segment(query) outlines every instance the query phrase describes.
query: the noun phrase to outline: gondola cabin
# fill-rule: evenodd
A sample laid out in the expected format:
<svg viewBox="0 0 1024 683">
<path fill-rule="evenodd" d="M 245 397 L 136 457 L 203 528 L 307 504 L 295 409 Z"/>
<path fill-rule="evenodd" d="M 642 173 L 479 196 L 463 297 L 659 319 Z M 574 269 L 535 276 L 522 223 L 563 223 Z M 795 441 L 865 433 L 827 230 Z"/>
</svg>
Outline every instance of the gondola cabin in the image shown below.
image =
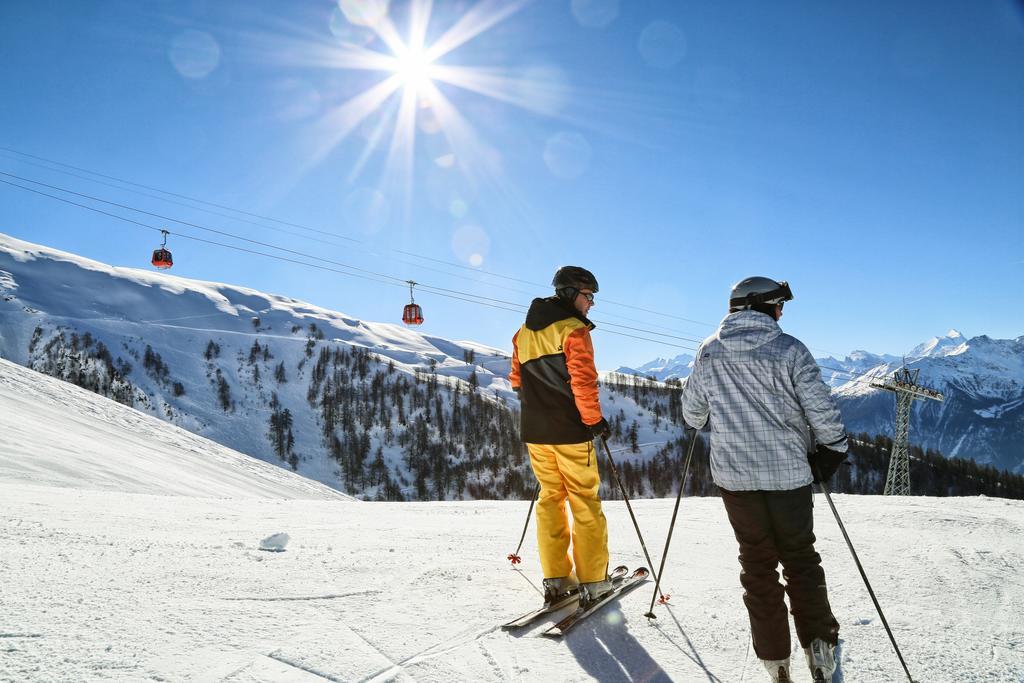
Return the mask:
<svg viewBox="0 0 1024 683">
<path fill-rule="evenodd" d="M 167 269 L 172 267 L 173 261 L 171 252 L 165 248 L 161 247 L 153 251 L 152 260 L 152 265 L 161 269 Z"/>
<path fill-rule="evenodd" d="M 404 306 L 403 314 L 402 318 L 404 323 L 409 326 L 416 326 L 421 325 L 424 321 L 421 308 L 418 304 L 411 303 Z"/>
</svg>

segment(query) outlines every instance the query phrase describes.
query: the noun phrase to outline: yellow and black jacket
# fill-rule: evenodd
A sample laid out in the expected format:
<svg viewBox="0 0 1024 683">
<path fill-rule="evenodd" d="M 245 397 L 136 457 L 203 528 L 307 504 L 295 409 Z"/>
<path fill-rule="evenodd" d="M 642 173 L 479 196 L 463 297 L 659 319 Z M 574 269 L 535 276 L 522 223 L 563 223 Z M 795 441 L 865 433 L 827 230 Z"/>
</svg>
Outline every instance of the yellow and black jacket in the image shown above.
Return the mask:
<svg viewBox="0 0 1024 683">
<path fill-rule="evenodd" d="M 519 391 L 521 406 L 521 437 L 526 443 L 547 444 L 570 444 L 590 441 L 592 437 L 588 425 L 599 423 L 602 417 L 598 393 L 597 374 L 590 331 L 595 325 L 573 308 L 552 297 L 533 300 L 524 324 L 513 338 L 513 353 L 510 380 L 513 387 Z"/>
</svg>

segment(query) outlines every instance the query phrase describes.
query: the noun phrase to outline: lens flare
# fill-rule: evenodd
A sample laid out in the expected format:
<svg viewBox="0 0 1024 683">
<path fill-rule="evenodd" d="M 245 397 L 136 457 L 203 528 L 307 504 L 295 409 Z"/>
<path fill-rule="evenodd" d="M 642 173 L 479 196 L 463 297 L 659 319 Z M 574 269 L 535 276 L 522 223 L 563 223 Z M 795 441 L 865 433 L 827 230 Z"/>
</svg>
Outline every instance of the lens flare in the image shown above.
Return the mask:
<svg viewBox="0 0 1024 683">
<path fill-rule="evenodd" d="M 219 44 L 210 34 L 200 31 L 190 29 L 181 33 L 174 38 L 169 53 L 169 57 L 175 69 L 183 76 L 190 79 L 203 79 L 216 69 L 220 62 L 221 52 Z"/>
</svg>

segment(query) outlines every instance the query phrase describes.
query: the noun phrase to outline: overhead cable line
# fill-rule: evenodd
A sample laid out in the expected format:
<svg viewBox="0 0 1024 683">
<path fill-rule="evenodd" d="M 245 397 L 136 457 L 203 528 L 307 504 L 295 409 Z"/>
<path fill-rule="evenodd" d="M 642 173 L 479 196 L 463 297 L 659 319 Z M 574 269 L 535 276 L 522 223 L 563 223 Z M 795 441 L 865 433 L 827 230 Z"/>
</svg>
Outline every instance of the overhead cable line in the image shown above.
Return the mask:
<svg viewBox="0 0 1024 683">
<path fill-rule="evenodd" d="M 409 281 L 397 277 L 357 268 L 318 257 L 247 239 L 199 226 L 193 226 L 238 239 L 305 257 L 341 266 L 351 270 L 343 270 L 256 250 L 206 239 L 178 232 L 169 232 L 177 237 L 295 264 L 399 287 L 406 287 Z M 522 305 L 463 292 L 418 284 L 422 288 L 442 297 L 467 302 L 521 314 L 526 308 Z M 165 232 L 164 229 L 154 226 L 45 192 L 28 187 L 0 178 L 0 183 L 65 203 L 158 232 Z M 655 339 L 627 334 L 613 330 L 605 330 L 607 333 L 636 339 L 666 346 L 694 350 L 689 347 Z M 0 175 L 12 176 L 1 171 Z"/>
<path fill-rule="evenodd" d="M 270 246 L 274 248 L 280 248 L 273 245 L 248 238 L 238 236 L 228 232 L 206 227 L 198 224 L 172 217 L 144 210 L 130 205 L 112 201 L 84 193 L 80 193 L 63 187 L 31 179 L 21 176 L 0 171 L 0 173 L 19 180 L 39 185 L 74 195 L 137 212 L 157 218 L 170 221 L 204 230 L 213 231 L 226 236 L 230 236 L 236 239 L 247 241 L 264 246 Z M 484 283 L 480 279 L 461 276 L 424 265 L 398 259 L 397 261 L 418 268 L 451 276 L 462 277 L 473 282 Z M 616 325 L 625 329 L 630 329 L 660 336 L 672 337 L 687 341 L 700 342 L 689 337 L 672 335 L 652 330 L 641 329 L 614 323 L 606 322 L 602 324 Z M 262 226 L 248 221 L 242 221 L 258 227 L 264 227 L 295 236 L 306 237 L 294 232 L 266 226 Z M 473 270 L 472 268 L 458 264 L 452 263 L 438 259 L 424 257 L 428 260 L 433 261 L 447 265 Z M 525 292 L 521 290 L 512 289 L 505 287 L 506 290 L 528 295 L 533 295 L 529 292 Z M 228 215 L 215 212 L 207 212 L 233 220 L 237 220 Z M 615 316 L 632 322 L 644 322 L 623 316 Z M 197 208 L 178 202 L 171 202 L 171 203 L 188 208 Z M 99 183 L 117 189 L 125 189 L 106 183 Z M 315 238 L 309 238 L 322 243 L 333 244 L 324 240 L 320 240 Z M 373 251 L 368 251 L 369 254 L 376 256 L 383 256 Z M 392 250 L 398 253 L 407 254 L 412 254 L 401 250 Z M 68 174 L 75 177 L 90 180 L 76 174 Z M 142 193 L 145 196 L 158 199 L 160 198 Z M 32 164 L 46 169 L 47 167 L 37 164 Z M 486 283 L 490 286 L 496 286 L 490 283 Z M 498 277 L 504 277 L 506 276 L 495 275 Z M 522 280 L 516 280 L 522 282 L 527 282 Z M 67 172 L 59 171 L 63 173 Z"/>
<path fill-rule="evenodd" d="M 129 185 L 225 210 L 235 212 L 255 218 L 314 232 L 355 242 L 360 242 L 356 239 L 338 235 L 299 224 L 281 220 L 259 214 L 165 190 L 155 187 L 119 178 L 69 164 L 48 159 L 16 150 L 8 147 L 0 146 L 0 150 L 50 163 Z"/>
<path fill-rule="evenodd" d="M 293 231 L 269 226 L 226 213 L 195 206 L 189 203 L 166 198 L 158 195 L 123 187 L 110 182 L 106 182 L 68 171 L 25 160 L 8 157 L 3 157 L 17 163 L 30 165 L 47 171 L 56 172 L 117 190 L 124 191 L 189 209 L 198 211 L 261 228 L 273 230 L 324 244 L 343 246 L 338 243 Z M 329 235 L 341 239 L 358 242 L 358 240 L 338 235 Z"/>
<path fill-rule="evenodd" d="M 388 281 L 388 283 L 404 287 L 408 283 L 408 279 L 385 274 L 298 251 L 281 246 L 241 236 L 225 231 L 149 211 L 125 204 L 78 192 L 55 185 L 0 171 L 1 175 L 119 208 L 216 234 L 291 254 L 327 263 L 371 276 L 363 279 L 380 282 L 380 278 Z M 358 240 L 337 235 L 305 226 L 263 216 L 238 209 L 200 200 L 125 180 L 25 153 L 1 146 L 0 150 L 11 152 L 52 163 L 131 185 L 144 188 L 239 213 L 336 237 L 359 243 Z M 485 305 L 495 308 L 515 312 L 522 312 L 527 306 L 518 303 L 435 286 L 417 283 L 422 289 L 448 298 L 476 303 L 493 302 Z M 160 232 L 164 229 L 152 226 L 53 195 L 0 179 L 5 184 L 57 200 Z M 595 319 L 604 326 L 609 326 L 655 336 L 700 344 L 703 340 L 663 332 Z M 461 268 L 527 284 L 535 284 L 528 281 L 479 270 L 458 264 L 395 249 L 396 252 L 451 266 Z M 283 261 L 316 267 L 314 264 L 282 258 L 262 252 L 238 248 L 228 245 L 178 233 L 173 234 L 197 241 L 228 248 L 235 248 L 245 252 L 278 259 Z M 607 299 L 602 299 L 602 303 L 616 305 L 666 317 L 703 325 L 711 324 L 636 306 L 618 303 Z M 608 333 L 694 351 L 697 347 L 691 347 L 605 329 Z M 856 373 L 825 366 L 819 366 L 834 372 L 856 377 Z M 329 268 L 324 270 L 351 275 L 356 274 Z M 421 268 L 426 267 L 419 264 L 408 264 Z M 215 214 L 230 219 L 234 219 L 223 214 Z M 427 268 L 448 275 L 453 274 Z M 287 231 L 281 231 L 293 235 L 297 234 Z M 504 288 L 510 291 L 526 292 Z M 75 177 L 82 177 L 71 173 Z"/>
<path fill-rule="evenodd" d="M 335 246 L 347 246 L 339 243 L 259 223 L 218 211 L 207 209 L 183 202 L 174 200 L 91 178 L 87 176 L 29 161 L 9 157 L 3 157 L 19 163 L 26 164 L 48 171 L 52 171 L 118 190 L 125 191 L 185 208 L 202 212 L 261 228 L 275 231 L 320 243 Z M 391 249 L 397 253 L 417 257 L 442 264 L 499 277 L 504 277 L 478 269 L 397 249 Z M 450 276 L 460 277 L 475 282 L 484 282 L 477 278 L 471 278 L 406 260 L 396 259 L 396 261 L 422 269 Z M 359 244 L 364 244 L 360 240 L 310 228 L 306 229 Z M 366 253 L 373 256 L 384 256 L 371 249 L 362 249 Z M 18 176 L 14 176 L 29 182 L 38 182 Z M 512 290 L 525 294 L 531 294 L 520 290 Z M 48 163 L 60 164 L 57 162 L 48 160 Z M 506 278 L 522 282 L 527 282 L 513 278 Z M 61 191 L 73 192 L 60 187 Z M 93 198 L 97 201 L 106 201 L 102 199 Z M 190 201 L 203 201 L 190 198 Z M 178 219 L 169 219 L 179 223 Z M 0 147 L 0 151 L 8 149 Z M 235 209 L 228 210 L 239 211 Z"/>
<path fill-rule="evenodd" d="M 171 221 L 179 224 L 263 247 L 345 268 L 381 278 L 407 283 L 407 279 L 373 271 L 344 263 L 331 259 L 299 251 L 282 246 L 237 235 L 229 232 L 138 208 L 125 204 L 104 199 L 88 194 L 78 192 L 47 183 L 0 171 L 0 175 L 16 179 L 82 198 L 167 221 Z M 456 290 L 418 283 L 421 288 L 438 293 L 445 293 L 456 296 L 470 297 L 484 301 L 488 301 L 507 306 L 515 306 L 525 310 L 525 305 L 514 302 L 483 296 Z M 656 336 L 699 343 L 701 340 L 608 322 L 596 321 L 610 326 Z"/>
<path fill-rule="evenodd" d="M 120 178 L 77 166 L 20 151 L 6 146 L 0 146 L 1 151 L 29 158 L 136 187 L 216 208 L 237 213 L 254 218 L 297 228 L 322 235 L 339 238 L 353 243 L 364 244 L 361 240 L 307 226 L 228 206 Z M 390 249 L 397 253 L 489 276 L 538 287 L 548 286 L 530 281 L 419 254 L 398 249 Z M 715 323 L 709 323 L 603 298 L 603 303 L 624 308 L 636 310 L 663 317 L 715 328 Z M 97 181 L 64 171 L 33 164 L 54 171 L 93 182 Z M 242 221 L 267 229 L 277 229 L 248 221 Z M 233 220 L 241 220 L 220 213 L 209 212 Z M 127 188 L 118 188 L 107 183 L 101 184 L 132 192 L 138 192 Z M 151 195 L 139 193 L 163 201 L 170 201 Z M 188 208 L 205 211 L 199 207 L 184 205 Z"/>
</svg>

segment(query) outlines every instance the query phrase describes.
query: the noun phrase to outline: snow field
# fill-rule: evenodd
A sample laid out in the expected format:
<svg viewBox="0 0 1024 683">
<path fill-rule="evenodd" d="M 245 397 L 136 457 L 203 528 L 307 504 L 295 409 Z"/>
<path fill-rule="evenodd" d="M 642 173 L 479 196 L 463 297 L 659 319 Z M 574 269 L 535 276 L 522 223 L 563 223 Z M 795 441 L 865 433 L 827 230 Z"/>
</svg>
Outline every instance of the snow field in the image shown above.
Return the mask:
<svg viewBox="0 0 1024 683">
<path fill-rule="evenodd" d="M 591 681 L 760 681 L 766 678 L 750 647 L 738 576 L 735 543 L 718 499 L 690 499 L 683 502 L 664 581 L 672 606 L 655 608 L 659 618 L 650 624 L 644 617 L 654 584 L 640 588 L 558 641 L 537 637 L 541 627 L 505 634 L 497 626 L 536 604 L 540 577 L 531 526 L 518 572 L 504 559 L 515 547 L 528 504 L 521 502 L 429 503 L 400 504 L 297 500 L 230 500 L 81 490 L 0 482 L 0 574 L 6 577 L 0 619 L 0 681 Z M 835 500 L 917 681 L 1020 681 L 1024 668 L 1022 553 L 1024 507 L 1016 502 L 988 499 L 888 499 L 838 495 Z M 839 681 L 899 681 L 903 674 L 824 500 L 816 497 L 817 542 L 828 574 L 833 608 L 842 625 Z M 623 503 L 607 502 L 613 563 L 642 564 L 641 552 Z M 649 500 L 634 503 L 648 547 L 659 560 L 673 500 Z M 284 552 L 260 552 L 260 540 L 283 529 L 292 538 Z M 802 666 L 794 666 L 796 682 L 810 680 Z"/>
</svg>

